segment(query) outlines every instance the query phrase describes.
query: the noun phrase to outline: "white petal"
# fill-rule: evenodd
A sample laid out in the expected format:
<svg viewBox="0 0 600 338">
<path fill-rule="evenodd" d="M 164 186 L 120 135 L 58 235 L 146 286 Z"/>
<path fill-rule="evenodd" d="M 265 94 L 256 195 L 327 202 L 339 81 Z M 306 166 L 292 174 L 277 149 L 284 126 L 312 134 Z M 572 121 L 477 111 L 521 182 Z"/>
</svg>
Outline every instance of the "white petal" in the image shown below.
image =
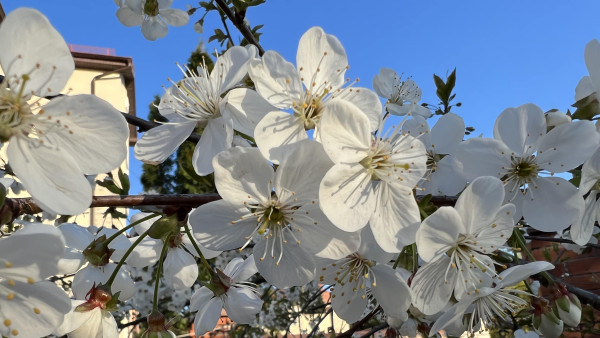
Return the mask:
<svg viewBox="0 0 600 338">
<path fill-rule="evenodd" d="M 241 259 L 240 257 L 234 258 L 226 267 L 223 272 L 230 277 L 233 281 L 235 283 L 247 280 L 247 279 L 253 275 L 258 271 L 254 259 L 255 258 L 251 255 L 245 259 Z"/>
<path fill-rule="evenodd" d="M 58 274 L 73 274 L 77 272 L 81 268 L 83 264 L 87 262 L 80 251 L 72 250 L 74 249 L 67 248 L 62 258 L 59 259 L 58 264 Z"/>
<path fill-rule="evenodd" d="M 355 280 L 354 282 L 347 282 L 343 284 L 338 283 L 333 287 L 332 296 L 332 305 L 335 312 L 342 319 L 349 323 L 353 323 L 361 319 L 364 312 L 367 307 L 367 302 L 365 289 L 359 287 L 359 280 Z M 364 279 L 360 277 L 360 282 L 364 281 Z"/>
<path fill-rule="evenodd" d="M 370 124 L 370 131 L 375 131 L 379 126 L 379 122 L 382 111 L 382 106 L 378 96 L 372 91 L 366 88 L 356 87 L 352 87 L 352 88 L 344 90 L 341 94 L 336 96 L 335 99 L 342 99 L 352 103 L 367 116 Z"/>
<path fill-rule="evenodd" d="M 375 195 L 376 205 L 373 214 L 370 219 L 370 225 L 377 242 L 385 251 L 395 253 L 401 251 L 403 247 L 415 242 L 416 234 L 418 228 L 421 223 L 419 209 L 411 189 L 399 184 L 391 184 L 381 181 L 375 189 Z"/>
<path fill-rule="evenodd" d="M 564 172 L 575 168 L 583 163 L 597 148 L 600 139 L 600 135 L 596 130 L 595 125 L 590 121 L 576 121 L 557 126 L 540 139 L 538 145 L 537 162 L 542 168 L 552 172 Z"/>
<path fill-rule="evenodd" d="M 257 226 L 256 218 L 249 217 L 242 221 L 239 217 L 248 215 L 248 209 L 244 207 L 236 207 L 222 200 L 218 200 L 201 206 L 190 213 L 189 222 L 193 229 L 195 238 L 205 247 L 211 250 L 231 250 L 239 248 L 249 240 L 245 237 L 249 237 Z"/>
<path fill-rule="evenodd" d="M 515 108 L 507 108 L 497 118 L 494 128 L 494 138 L 503 142 L 512 151 L 518 156 L 532 153 L 532 148 L 536 143 L 538 139 L 546 133 L 546 124 L 543 111 L 537 106 L 533 104 L 526 104 Z"/>
<path fill-rule="evenodd" d="M 579 82 L 576 87 L 575 92 L 575 100 L 576 102 L 596 92 L 596 89 L 589 76 L 584 76 Z"/>
<path fill-rule="evenodd" d="M 142 22 L 141 27 L 142 33 L 145 38 L 151 41 L 153 41 L 158 38 L 162 38 L 166 36 L 168 32 L 168 26 L 158 17 L 151 17 L 146 19 Z"/>
<path fill-rule="evenodd" d="M 485 227 L 492 223 L 489 221 L 494 217 L 504 200 L 504 192 L 503 183 L 497 178 L 490 176 L 484 176 L 476 179 L 465 189 L 456 202 L 455 208 L 462 220 L 465 228 L 463 234 L 473 234 L 481 228 Z"/>
<path fill-rule="evenodd" d="M 236 88 L 229 91 L 225 99 L 226 104 L 225 108 L 234 121 L 234 129 L 249 136 L 254 136 L 255 127 L 268 112 L 278 110 L 255 91 L 247 88 Z"/>
<path fill-rule="evenodd" d="M 476 299 L 476 297 L 469 297 L 458 302 L 448 309 L 444 310 L 443 314 L 436 321 L 429 332 L 430 336 L 436 335 L 436 333 L 457 320 L 464 315 L 468 308 Z"/>
<path fill-rule="evenodd" d="M 407 134 L 419 139 L 425 146 L 429 151 L 431 148 L 431 132 L 428 124 L 426 120 L 422 116 L 417 115 L 413 116 L 402 124 L 402 131 Z M 434 151 L 438 151 L 435 148 Z"/>
<path fill-rule="evenodd" d="M 578 221 L 572 224 L 571 227 L 570 232 L 572 240 L 577 244 L 581 246 L 587 244 L 593 234 L 594 226 L 596 221 L 600 206 L 597 200 L 598 190 L 592 190 L 589 195 L 585 200 L 584 211 L 580 215 Z"/>
<path fill-rule="evenodd" d="M 71 307 L 71 303 L 65 292 L 54 284 L 46 281 L 34 283 L 21 282 L 17 281 L 11 284 L 3 281 L 1 286 L 3 290 L 0 295 L 2 299 L 0 302 L 0 319 L 4 324 L 6 331 L 5 336 L 38 337 L 45 336 L 51 333 L 62 323 L 64 315 L 70 311 Z M 13 330 L 19 334 L 10 334 Z M 6 325 L 8 319 L 10 325 Z"/>
<path fill-rule="evenodd" d="M 128 265 L 133 267 L 140 268 L 147 267 L 155 264 L 158 260 L 163 244 L 161 240 L 154 239 L 146 237 L 142 240 L 133 250 L 129 256 L 128 256 L 126 261 Z M 131 244 L 139 238 L 137 237 L 130 238 Z"/>
<path fill-rule="evenodd" d="M 278 239 L 271 237 L 271 239 L 262 239 L 257 242 L 254 247 L 253 252 L 257 269 L 267 282 L 278 288 L 283 288 L 304 285 L 313 279 L 315 267 L 312 257 L 306 253 L 304 249 L 293 240 L 287 238 L 287 243 L 281 243 Z"/>
<path fill-rule="evenodd" d="M 45 210 L 56 214 L 77 215 L 83 212 L 91 204 L 92 190 L 77 162 L 62 148 L 51 147 L 41 144 L 34 144 L 35 141 L 21 137 L 13 137 L 7 148 L 7 154 L 11 167 L 36 202 Z"/>
<path fill-rule="evenodd" d="M 431 144 L 437 154 L 453 154 L 456 152 L 458 145 L 463 139 L 465 131 L 465 124 L 463 118 L 453 113 L 450 113 L 443 115 L 433 127 L 431 131 Z"/>
<path fill-rule="evenodd" d="M 97 314 L 101 309 L 97 308 L 90 311 L 80 312 L 74 311 L 76 307 L 86 302 L 83 300 L 71 300 L 70 303 L 71 308 L 69 312 L 64 316 L 64 320 L 60 326 L 56 329 L 54 333 L 60 336 L 66 335 L 66 334 L 74 331 L 85 323 L 92 319 L 91 317 Z"/>
<path fill-rule="evenodd" d="M 208 288 L 203 286 L 196 290 L 192 296 L 191 295 L 190 304 L 190 311 L 198 311 L 208 303 L 208 301 L 214 297 L 214 293 L 209 289 Z"/>
<path fill-rule="evenodd" d="M 275 190 L 280 200 L 284 198 L 285 192 L 291 199 L 290 192 L 293 192 L 294 203 L 300 205 L 306 203 L 310 203 L 318 198 L 319 185 L 322 179 L 333 164 L 325 152 L 322 145 L 315 141 L 306 140 L 302 142 L 297 143 L 297 147 L 282 161 L 275 174 Z"/>
<path fill-rule="evenodd" d="M 0 275 L 4 279 L 13 279 L 23 281 L 27 281 L 31 278 L 37 281 L 58 273 L 57 263 L 59 259 L 65 251 L 65 242 L 59 230 L 52 226 L 35 223 L 26 225 L 23 229 L 14 232 L 11 236 L 0 239 Z M 35 250 L 28 250 L 27 254 L 23 254 L 23 248 L 35 248 Z"/>
<path fill-rule="evenodd" d="M 357 251 L 360 241 L 360 235 L 356 232 L 348 232 L 341 230 L 333 225 L 322 212 L 317 205 L 310 204 L 302 207 L 295 211 L 291 217 L 294 217 L 293 231 L 298 231 L 294 234 L 300 242 L 303 248 L 321 258 L 340 259 L 348 255 Z"/>
<path fill-rule="evenodd" d="M 371 186 L 371 177 L 361 164 L 350 165 L 336 164 L 327 172 L 320 185 L 319 196 L 320 207 L 334 225 L 343 230 L 352 232 L 360 229 L 365 226 L 372 215 L 376 205 L 376 201 Z"/>
<path fill-rule="evenodd" d="M 163 162 L 174 153 L 177 149 L 190 135 L 193 131 L 196 125 L 196 121 L 191 121 L 184 123 L 171 123 L 160 125 L 145 132 L 143 136 L 139 139 L 134 148 L 136 158 L 141 161 L 148 164 L 158 164 Z"/>
<path fill-rule="evenodd" d="M 554 265 L 548 262 L 542 261 L 535 262 L 514 266 L 503 271 L 500 275 L 502 278 L 500 283 L 502 287 L 506 287 L 514 285 L 524 280 L 530 276 L 538 273 L 542 271 L 550 270 L 554 269 Z"/>
<path fill-rule="evenodd" d="M 76 299 L 83 299 L 90 290 L 94 284 L 105 283 L 109 278 L 116 267 L 116 263 L 108 263 L 106 266 L 99 267 L 88 265 L 76 273 L 73 279 L 72 290 Z M 121 267 L 114 281 L 111 289 L 112 293 L 121 292 L 119 299 L 122 300 L 126 300 L 132 298 L 135 292 L 134 284 L 128 272 L 122 267 Z"/>
<path fill-rule="evenodd" d="M 259 296 L 249 288 L 244 286 L 240 287 L 232 287 L 227 291 L 224 306 L 228 316 L 235 322 L 239 324 L 251 324 L 256 318 L 256 316 L 261 310 L 263 302 Z"/>
<path fill-rule="evenodd" d="M 116 13 L 118 20 L 124 25 L 128 27 L 141 26 L 144 19 L 143 15 L 134 11 L 130 8 L 125 6 L 118 9 Z"/>
<path fill-rule="evenodd" d="M 116 321 L 112 315 L 109 311 L 101 311 L 102 317 L 102 337 L 105 338 L 118 338 L 119 334 L 117 325 Z"/>
<path fill-rule="evenodd" d="M 350 103 L 343 100 L 336 100 L 324 106 L 320 126 L 322 143 L 327 153 L 335 163 L 339 163 L 358 162 L 366 157 L 366 152 L 370 149 L 371 143 L 371 136 L 370 123 L 366 115 L 361 112 L 357 107 Z"/>
<path fill-rule="evenodd" d="M 535 182 L 535 187 L 529 189 L 528 193 L 524 196 L 523 207 L 523 215 L 527 223 L 534 228 L 541 231 L 550 232 L 559 231 L 564 229 L 577 220 L 580 212 L 583 208 L 584 202 L 576 187 L 572 184 L 564 179 L 559 177 L 547 177 L 545 178 L 538 178 Z"/>
<path fill-rule="evenodd" d="M 243 206 L 245 202 L 257 204 L 271 199 L 271 193 L 272 183 L 274 179 L 274 171 L 270 164 L 260 153 L 257 148 L 237 147 L 223 152 L 219 154 L 215 157 L 213 162 L 215 170 L 215 184 L 218 191 L 223 199 L 237 206 Z"/>
<path fill-rule="evenodd" d="M 172 248 L 174 249 L 169 249 L 167 255 L 163 264 L 164 268 L 163 280 L 167 286 L 175 290 L 180 290 L 191 287 L 198 277 L 198 267 L 193 256 L 180 248 Z"/>
<path fill-rule="evenodd" d="M 298 142 L 308 139 L 305 130 L 303 121 L 301 119 L 282 111 L 271 111 L 258 123 L 254 131 L 255 140 L 257 145 L 264 157 L 277 164 L 282 161 L 295 145 Z"/>
<path fill-rule="evenodd" d="M 318 88 L 328 87 L 339 88 L 344 82 L 345 71 L 348 64 L 345 50 L 339 41 L 335 36 L 327 34 L 319 27 L 313 27 L 301 36 L 296 57 L 296 62 L 301 76 L 303 76 L 306 88 L 312 88 L 314 82 Z"/>
<path fill-rule="evenodd" d="M 171 26 L 177 27 L 186 25 L 189 21 L 189 15 L 185 11 L 177 9 L 161 9 L 159 14 L 166 23 Z"/>
<path fill-rule="evenodd" d="M 206 248 L 202 245 L 197 242 L 197 240 L 194 240 L 194 241 L 200 250 L 202 254 L 206 259 L 210 259 L 214 258 L 218 256 L 223 252 L 221 251 L 216 251 L 210 250 Z M 184 235 L 182 239 L 182 244 L 184 248 L 185 248 L 196 257 L 198 257 L 198 255 L 189 237 L 188 237 Z"/>
<path fill-rule="evenodd" d="M 156 216 L 139 223 L 134 226 L 136 233 L 140 235 L 149 230 L 153 223 L 157 221 L 160 217 L 160 215 L 156 215 Z M 134 223 L 137 222 L 143 218 L 147 217 L 151 215 L 151 213 L 141 212 L 139 212 L 133 215 L 132 215 L 130 219 L 130 223 Z"/>
<path fill-rule="evenodd" d="M 207 332 L 213 330 L 216 326 L 221 315 L 221 310 L 223 306 L 223 303 L 220 298 L 216 297 L 209 300 L 197 313 L 194 320 L 194 331 L 197 336 L 202 335 Z"/>
<path fill-rule="evenodd" d="M 84 174 L 94 174 L 107 172 L 117 167 L 124 161 L 127 154 L 127 142 L 129 135 L 128 125 L 120 112 L 107 102 L 93 95 L 75 95 L 73 96 L 63 96 L 54 99 L 44 106 L 44 116 L 52 117 L 56 123 L 55 130 L 47 131 L 46 137 L 55 145 L 64 149 L 75 159 Z"/>
<path fill-rule="evenodd" d="M 193 155 L 192 162 L 195 170 L 198 175 L 203 176 L 210 174 L 214 171 L 212 161 L 215 155 L 230 148 L 233 140 L 233 121 L 224 117 L 209 120 L 207 125 L 203 131 L 200 140 L 197 144 Z"/>
<path fill-rule="evenodd" d="M 393 70 L 389 68 L 381 68 L 379 74 L 375 75 L 373 79 L 373 87 L 376 93 L 380 96 L 387 99 L 391 98 L 393 93 L 395 92 L 395 86 L 394 88 L 395 81 L 398 77 L 397 73 Z"/>
<path fill-rule="evenodd" d="M 284 59 L 279 53 L 272 51 L 267 51 L 260 60 L 251 61 L 248 70 L 249 74 L 255 85 L 257 92 L 265 99 L 274 106 L 280 109 L 292 108 L 293 101 L 298 103 L 304 92 L 295 67 Z"/>
<path fill-rule="evenodd" d="M 394 317 L 400 317 L 405 315 L 411 304 L 411 294 L 408 286 L 398 271 L 394 270 L 388 265 L 379 264 L 373 267 L 372 270 L 376 278 L 376 285 L 371 287 L 371 292 L 384 311 L 386 315 Z"/>
<path fill-rule="evenodd" d="M 456 159 L 462 163 L 466 180 L 472 180 L 477 177 L 482 176 L 488 176 L 502 177 L 505 173 L 502 167 L 509 168 L 511 163 L 510 157 L 512 152 L 506 145 L 496 139 L 482 138 L 472 138 L 460 143 L 456 155 Z"/>
<path fill-rule="evenodd" d="M 89 232 L 88 229 L 76 224 L 70 223 L 62 223 L 58 228 L 61 232 L 64 237 L 66 246 L 70 248 L 76 249 L 82 252 L 94 239 L 94 235 Z"/>
<path fill-rule="evenodd" d="M 29 79 L 25 85 L 24 94 L 28 95 L 32 92 L 38 96 L 46 96 L 57 95 L 63 88 L 74 70 L 74 62 L 69 49 L 61 35 L 57 32 L 44 15 L 35 9 L 27 8 L 19 8 L 8 14 L 4 19 L 0 28 L 0 40 L 3 44 L 12 47 L 0 49 L 0 64 L 7 75 L 11 87 L 16 89 L 21 87 L 15 80 L 22 81 L 22 75 L 29 75 Z"/>
<path fill-rule="evenodd" d="M 596 183 L 600 178 L 600 147 L 593 154 L 583 165 L 581 176 L 581 180 L 579 186 L 580 192 L 583 194 L 587 193 Z"/>
<path fill-rule="evenodd" d="M 448 207 L 441 207 L 424 220 L 416 235 L 416 242 L 418 247 L 418 251 L 421 258 L 427 262 L 438 259 L 450 248 L 455 245 L 460 234 L 467 234 L 464 224 L 459 214 L 454 208 Z"/>
<path fill-rule="evenodd" d="M 210 81 L 214 84 L 218 84 L 219 92 L 220 94 L 224 93 L 231 88 L 236 85 L 246 76 L 248 67 L 247 63 L 251 56 L 250 52 L 246 48 L 239 46 L 233 46 L 227 50 L 224 54 L 218 57 L 215 63 L 213 70 L 210 75 Z"/>
<path fill-rule="evenodd" d="M 600 90 L 600 43 L 595 38 L 588 43 L 586 45 L 584 54 L 586 66 L 590 75 L 590 79 L 593 84 L 596 92 Z"/>
<path fill-rule="evenodd" d="M 443 256 L 442 258 L 432 263 L 427 264 L 423 266 L 418 270 L 411 283 L 412 301 L 414 306 L 427 315 L 431 315 L 443 310 L 450 299 L 456 281 L 457 269 L 453 268 L 447 269 L 451 259 L 447 256 Z"/>
<path fill-rule="evenodd" d="M 464 177 L 463 164 L 457 160 L 453 155 L 447 155 L 436 163 L 436 171 L 428 176 L 429 182 L 421 183 L 419 185 L 426 189 L 422 194 L 427 194 L 453 196 L 457 195 L 466 186 L 467 182 Z"/>
</svg>

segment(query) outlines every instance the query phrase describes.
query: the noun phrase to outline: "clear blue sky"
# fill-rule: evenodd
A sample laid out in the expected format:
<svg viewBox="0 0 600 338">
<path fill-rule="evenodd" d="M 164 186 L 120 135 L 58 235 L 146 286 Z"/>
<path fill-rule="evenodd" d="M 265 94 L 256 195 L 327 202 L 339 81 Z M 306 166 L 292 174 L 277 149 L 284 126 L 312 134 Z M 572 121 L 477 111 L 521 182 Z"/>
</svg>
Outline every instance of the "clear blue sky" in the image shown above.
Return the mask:
<svg viewBox="0 0 600 338">
<path fill-rule="evenodd" d="M 315 25 L 321 26 L 327 33 L 336 35 L 345 47 L 351 68 L 346 74 L 351 78 L 360 78 L 362 86 L 371 87 L 372 79 L 381 67 L 388 67 L 413 78 L 423 90 L 423 102 L 437 103 L 431 74 L 443 75 L 457 67 L 457 99 L 464 105 L 454 111 L 465 118 L 466 124 L 476 128 L 475 134 L 490 136 L 496 116 L 505 108 L 532 102 L 547 110 L 554 108 L 566 111 L 573 102 L 575 86 L 581 77 L 587 74 L 583 57 L 584 45 L 593 38 L 600 38 L 598 19 L 600 4 L 597 0 L 567 1 L 482 1 L 414 0 L 410 1 L 294 0 L 268 0 L 265 4 L 249 9 L 247 16 L 252 25 L 263 24 L 261 43 L 265 49 L 275 49 L 294 64 L 298 40 L 304 31 Z M 7 14 L 18 6 L 34 7 L 42 11 L 69 43 L 114 48 L 119 56 L 134 57 L 138 116 L 146 117 L 148 104 L 155 94 L 162 94 L 162 86 L 168 86 L 167 77 L 176 79 L 181 75 L 174 62 L 184 63 L 201 40 L 207 40 L 212 29 L 221 27 L 216 12 L 208 15 L 203 35 L 193 32 L 192 24 L 179 28 L 171 28 L 166 38 L 151 42 L 144 39 L 139 28 L 122 27 L 115 16 L 116 7 L 112 1 L 91 1 L 3 0 L 2 5 Z M 139 162 L 132 157 L 132 192 L 139 193 Z M 183 9 L 194 2 L 175 0 L 173 7 Z M 203 12 L 197 11 L 190 22 L 200 18 Z"/>
</svg>

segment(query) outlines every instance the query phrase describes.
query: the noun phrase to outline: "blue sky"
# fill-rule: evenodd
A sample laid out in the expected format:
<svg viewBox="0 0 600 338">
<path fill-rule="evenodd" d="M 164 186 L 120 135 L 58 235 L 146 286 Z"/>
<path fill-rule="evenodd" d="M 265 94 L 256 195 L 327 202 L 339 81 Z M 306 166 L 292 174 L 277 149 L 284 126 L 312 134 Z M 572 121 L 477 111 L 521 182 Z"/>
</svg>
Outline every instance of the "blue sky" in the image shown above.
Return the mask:
<svg viewBox="0 0 600 338">
<path fill-rule="evenodd" d="M 252 25 L 263 24 L 261 43 L 265 49 L 275 49 L 294 64 L 298 39 L 309 28 L 317 25 L 337 37 L 345 47 L 351 67 L 346 76 L 360 79 L 360 86 L 372 87 L 372 79 L 382 67 L 388 67 L 413 78 L 422 89 L 424 102 L 437 104 L 432 74 L 444 75 L 457 68 L 456 99 L 464 104 L 454 111 L 464 117 L 467 125 L 476 127 L 475 135 L 490 136 L 496 116 L 505 108 L 533 102 L 545 111 L 554 108 L 566 111 L 573 102 L 575 86 L 582 76 L 587 75 L 583 57 L 584 45 L 593 38 L 600 38 L 598 19 L 600 4 L 597 0 L 567 1 L 459 1 L 437 0 L 387 1 L 319 0 L 268 0 L 265 4 L 249 9 L 247 16 Z M 112 1 L 79 1 L 3 0 L 2 5 L 7 14 L 18 6 L 35 7 L 45 14 L 68 43 L 113 48 L 119 56 L 133 57 L 135 69 L 138 117 L 146 117 L 148 104 L 155 94 L 162 94 L 162 86 L 169 86 L 168 77 L 176 79 L 181 75 L 175 62 L 184 63 L 200 41 L 207 40 L 212 29 L 221 27 L 216 13 L 208 14 L 204 34 L 195 33 L 191 23 L 185 27 L 171 28 L 166 38 L 152 42 L 144 40 L 139 27 L 130 28 L 122 26 L 115 17 L 116 7 Z M 139 162 L 132 157 L 132 193 L 140 193 Z M 195 2 L 175 0 L 172 7 L 182 9 Z M 199 10 L 190 21 L 198 20 L 203 13 Z M 211 51 L 216 46 L 209 44 Z"/>
</svg>

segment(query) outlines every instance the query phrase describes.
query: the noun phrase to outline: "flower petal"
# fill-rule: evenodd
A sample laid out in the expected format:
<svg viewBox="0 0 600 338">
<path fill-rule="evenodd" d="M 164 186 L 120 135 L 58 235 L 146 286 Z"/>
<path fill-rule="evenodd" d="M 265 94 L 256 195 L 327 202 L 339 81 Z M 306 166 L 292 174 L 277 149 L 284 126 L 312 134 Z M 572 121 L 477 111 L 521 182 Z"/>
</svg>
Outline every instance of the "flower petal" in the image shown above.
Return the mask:
<svg viewBox="0 0 600 338">
<path fill-rule="evenodd" d="M 368 117 L 370 125 L 370 131 L 375 131 L 379 126 L 380 118 L 382 111 L 382 107 L 381 102 L 376 94 L 372 91 L 366 88 L 356 87 L 352 87 L 352 88 L 344 90 L 340 94 L 335 97 L 335 99 L 343 99 L 353 104 Z"/>
<path fill-rule="evenodd" d="M 235 88 L 229 91 L 224 101 L 226 102 L 225 108 L 233 120 L 234 129 L 249 136 L 254 136 L 254 132 L 257 125 L 266 114 L 271 111 L 275 111 L 278 110 L 255 91 L 247 88 Z"/>
<path fill-rule="evenodd" d="M 193 131 L 196 125 L 196 121 L 189 121 L 185 123 L 170 123 L 161 125 L 146 131 L 138 141 L 134 147 L 135 157 L 142 162 L 149 164 L 158 164 L 163 162 L 174 153 L 177 149 L 190 135 Z"/>
<path fill-rule="evenodd" d="M 142 22 L 143 24 L 144 16 L 140 13 L 136 12 L 127 6 L 123 6 L 117 10 L 116 15 L 119 21 L 124 25 L 128 27 L 141 26 Z"/>
<path fill-rule="evenodd" d="M 450 299 L 453 290 L 456 283 L 457 269 L 453 268 L 448 268 L 450 264 L 450 258 L 447 256 L 442 256 L 442 258 L 432 263 L 427 264 L 423 266 L 418 270 L 411 283 L 412 301 L 413 305 L 426 315 L 432 315 L 444 309 Z M 422 247 L 418 246 L 419 250 Z"/>
<path fill-rule="evenodd" d="M 320 124 L 320 128 L 322 143 L 326 152 L 335 163 L 339 163 L 358 162 L 366 157 L 371 145 L 371 138 L 370 123 L 366 115 L 354 105 L 344 100 L 336 100 L 331 102 L 324 107 Z"/>
<path fill-rule="evenodd" d="M 459 234 L 468 234 L 459 213 L 453 207 L 441 207 L 424 220 L 416 235 L 416 239 L 419 255 L 425 262 L 430 262 L 439 258 L 450 248 L 456 244 Z"/>
<path fill-rule="evenodd" d="M 511 150 L 499 140 L 486 138 L 471 138 L 459 144 L 456 155 L 456 159 L 462 163 L 464 172 L 465 178 L 470 181 L 480 176 L 494 176 L 500 178 L 505 174 L 503 167 L 510 168 L 511 162 Z"/>
<path fill-rule="evenodd" d="M 290 240 L 281 242 L 278 238 L 271 237 L 270 239 L 261 239 L 255 245 L 253 251 L 255 262 L 258 270 L 267 282 L 278 288 L 283 288 L 304 285 L 313 279 L 315 267 L 312 256 L 308 255 L 302 247 L 294 241 Z"/>
<path fill-rule="evenodd" d="M 406 316 L 405 315 L 411 304 L 411 294 L 408 286 L 398 271 L 394 270 L 389 265 L 378 264 L 373 267 L 372 270 L 376 278 L 376 285 L 371 287 L 371 292 L 387 316 L 396 317 Z"/>
<path fill-rule="evenodd" d="M 207 287 L 204 286 L 197 289 L 191 297 L 190 302 L 190 311 L 198 311 L 208 303 L 210 299 L 214 298 L 214 293 Z"/>
<path fill-rule="evenodd" d="M 300 103 L 304 91 L 297 70 L 291 63 L 286 61 L 279 53 L 272 51 L 266 51 L 260 60 L 254 60 L 250 62 L 248 70 L 249 74 L 255 85 L 257 92 L 272 105 L 280 109 L 292 108 L 293 101 Z"/>
<path fill-rule="evenodd" d="M 165 260 L 163 264 L 164 268 L 163 279 L 167 286 L 175 290 L 182 290 L 191 287 L 195 282 L 198 276 L 198 267 L 193 256 L 181 248 L 174 248 L 168 250 Z"/>
<path fill-rule="evenodd" d="M 463 139 L 465 131 L 465 124 L 463 118 L 453 113 L 447 113 L 440 118 L 433 127 L 431 131 L 431 145 L 437 154 L 454 154 L 457 150 L 458 145 Z"/>
<path fill-rule="evenodd" d="M 208 175 L 214 171 L 212 160 L 217 154 L 230 148 L 233 140 L 233 121 L 224 117 L 217 118 L 209 120 L 201 135 L 200 140 L 197 144 L 193 153 L 192 162 L 195 170 L 198 175 L 203 176 Z"/>
<path fill-rule="evenodd" d="M 186 25 L 189 21 L 189 15 L 185 11 L 177 9 L 172 9 L 168 8 L 166 9 L 161 9 L 159 14 L 165 22 L 166 24 L 171 26 L 178 27 Z"/>
<path fill-rule="evenodd" d="M 221 310 L 223 307 L 223 303 L 220 298 L 214 297 L 207 302 L 197 313 L 194 320 L 194 330 L 196 335 L 199 336 L 209 331 L 212 331 L 216 326 L 221 315 Z"/>
<path fill-rule="evenodd" d="M 16 89 L 21 87 L 22 75 L 28 75 L 29 79 L 24 85 L 24 95 L 32 93 L 40 97 L 56 95 L 63 89 L 75 68 L 73 58 L 65 41 L 44 15 L 35 9 L 27 8 L 19 8 L 9 13 L 4 19 L 0 28 L 0 41 L 11 48 L 1 48 L 0 53 L 0 64 L 6 74 L 11 87 Z"/>
<path fill-rule="evenodd" d="M 142 22 L 141 27 L 142 33 L 145 38 L 151 41 L 155 41 L 158 38 L 162 38 L 166 36 L 168 32 L 168 28 L 167 24 L 160 19 L 157 15 L 156 17 L 151 17 L 147 18 Z"/>
<path fill-rule="evenodd" d="M 497 178 L 490 176 L 483 176 L 476 179 L 465 189 L 456 202 L 455 208 L 463 222 L 464 226 L 464 230 L 463 234 L 471 234 L 476 233 L 480 229 L 489 225 L 491 221 L 504 201 L 504 187 L 502 182 Z"/>
<path fill-rule="evenodd" d="M 297 51 L 296 60 L 297 66 L 300 74 L 304 79 L 304 84 L 306 88 L 314 88 L 313 82 L 317 88 L 339 88 L 345 81 L 345 72 L 348 62 L 345 50 L 339 41 L 335 36 L 327 34 L 319 27 L 313 27 L 304 33 L 300 40 Z"/>
<path fill-rule="evenodd" d="M 241 324 L 251 324 L 256 320 L 256 316 L 261 310 L 263 302 L 259 296 L 249 288 L 244 286 L 239 287 L 232 287 L 227 291 L 224 306 L 228 316 L 236 323 Z"/>
<path fill-rule="evenodd" d="M 586 66 L 590 75 L 590 79 L 597 93 L 600 89 L 600 44 L 597 39 L 594 39 L 589 42 L 586 45 L 584 54 Z"/>
<path fill-rule="evenodd" d="M 562 178 L 558 177 L 547 177 L 536 179 L 534 187 L 529 189 L 528 193 L 524 196 L 523 207 L 523 216 L 529 225 L 538 230 L 546 232 L 551 232 L 563 230 L 578 219 L 579 213 L 583 210 L 584 202 L 582 197 L 574 185 Z"/>
<path fill-rule="evenodd" d="M 282 111 L 271 111 L 265 115 L 263 119 L 258 123 L 254 131 L 255 140 L 258 147 L 265 158 L 267 158 L 274 163 L 279 164 L 293 148 L 298 142 L 308 139 L 305 130 L 303 121 L 295 116 L 289 114 Z"/>
<path fill-rule="evenodd" d="M 537 106 L 533 104 L 526 104 L 515 108 L 507 108 L 497 118 L 494 128 L 494 138 L 501 141 L 513 152 L 518 156 L 529 155 L 535 150 L 534 146 L 540 137 L 546 133 L 546 124 L 543 111 Z"/>
</svg>

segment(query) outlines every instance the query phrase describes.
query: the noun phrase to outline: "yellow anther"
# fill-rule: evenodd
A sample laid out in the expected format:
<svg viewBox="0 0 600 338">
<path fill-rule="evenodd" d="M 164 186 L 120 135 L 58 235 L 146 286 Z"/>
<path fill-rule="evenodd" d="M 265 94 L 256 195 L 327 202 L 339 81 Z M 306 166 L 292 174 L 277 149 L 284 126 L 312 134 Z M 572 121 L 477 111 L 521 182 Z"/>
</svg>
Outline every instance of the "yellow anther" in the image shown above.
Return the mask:
<svg viewBox="0 0 600 338">
<path fill-rule="evenodd" d="M 15 295 L 14 293 L 10 293 L 7 295 L 7 299 L 10 300 L 14 299 Z"/>
<path fill-rule="evenodd" d="M 15 329 L 14 328 L 11 332 L 11 333 L 13 336 L 17 336 L 19 333 L 19 331 Z"/>
<path fill-rule="evenodd" d="M 8 284 L 11 286 L 15 286 L 15 281 L 13 280 L 8 280 Z"/>
<path fill-rule="evenodd" d="M 41 312 L 39 308 L 34 307 L 33 310 L 35 314 L 40 314 Z"/>
<path fill-rule="evenodd" d="M 5 265 L 6 268 L 10 268 L 14 265 L 10 262 L 6 262 Z"/>
<path fill-rule="evenodd" d="M 3 323 L 4 323 L 4 325 L 8 327 L 9 326 L 12 324 L 11 320 L 7 319 L 5 319 Z"/>
<path fill-rule="evenodd" d="M 27 281 L 29 284 L 33 284 L 34 283 L 34 279 L 30 277 L 28 277 Z"/>
</svg>

